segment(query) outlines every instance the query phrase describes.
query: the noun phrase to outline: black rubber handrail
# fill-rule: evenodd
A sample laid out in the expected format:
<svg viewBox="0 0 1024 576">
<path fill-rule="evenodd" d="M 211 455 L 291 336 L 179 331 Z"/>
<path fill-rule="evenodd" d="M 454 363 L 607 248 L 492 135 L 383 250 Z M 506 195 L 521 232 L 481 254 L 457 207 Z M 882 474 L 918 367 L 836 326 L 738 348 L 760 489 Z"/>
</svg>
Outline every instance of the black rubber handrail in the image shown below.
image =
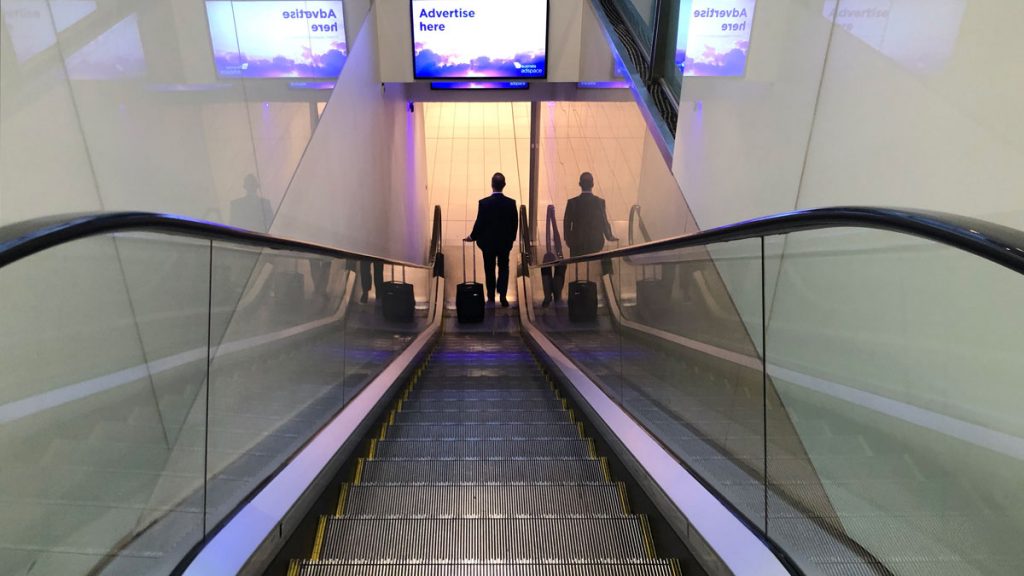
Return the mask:
<svg viewBox="0 0 1024 576">
<path fill-rule="evenodd" d="M 283 250 L 346 259 L 369 260 L 427 270 L 428 265 L 374 257 L 321 244 L 255 232 L 222 224 L 177 215 L 145 212 L 110 212 L 106 213 L 87 213 L 58 215 L 29 220 L 0 227 L 0 268 L 29 256 L 66 243 L 98 235 L 132 231 L 156 232 L 276 250 Z"/>
<path fill-rule="evenodd" d="M 815 230 L 844 227 L 877 229 L 911 235 L 947 245 L 992 261 L 1018 273 L 1024 274 L 1024 231 L 974 218 L 938 212 L 904 209 L 865 207 L 834 207 L 788 212 L 749 220 L 685 235 L 587 255 L 567 258 L 543 265 L 571 264 L 616 257 L 626 257 L 741 240 Z"/>
<path fill-rule="evenodd" d="M 650 242 L 651 238 L 641 215 L 641 207 L 638 203 L 631 207 L 628 222 L 628 244 L 631 246 L 636 244 L 634 236 L 634 221 L 638 224 L 641 237 L 642 236 L 643 242 Z"/>
</svg>

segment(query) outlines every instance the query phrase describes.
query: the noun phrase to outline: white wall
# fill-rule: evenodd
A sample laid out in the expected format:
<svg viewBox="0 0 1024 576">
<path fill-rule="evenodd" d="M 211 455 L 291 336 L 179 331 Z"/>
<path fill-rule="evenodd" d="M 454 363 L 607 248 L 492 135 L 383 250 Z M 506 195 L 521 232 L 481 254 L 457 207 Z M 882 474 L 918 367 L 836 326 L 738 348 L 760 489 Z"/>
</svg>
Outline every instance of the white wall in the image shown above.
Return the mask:
<svg viewBox="0 0 1024 576">
<path fill-rule="evenodd" d="M 412 60 L 413 56 L 410 5 L 409 0 L 378 0 L 375 4 L 378 15 L 377 35 L 379 39 L 380 59 L 380 76 L 382 82 L 414 82 Z M 581 44 L 584 0 L 550 0 L 549 8 L 548 82 L 578 82 L 580 77 Z"/>
<path fill-rule="evenodd" d="M 425 257 L 426 230 L 429 226 L 426 194 L 419 192 L 425 189 L 425 176 L 416 164 L 423 156 L 422 121 L 409 111 L 403 86 L 380 83 L 379 56 L 375 35 L 367 33 L 376 27 L 376 14 L 371 12 L 364 31 L 358 38 L 309 146 L 296 172 L 271 231 L 275 234 L 299 237 L 364 253 L 419 262 Z M 402 223 L 400 228 L 390 223 L 392 219 Z"/>
</svg>

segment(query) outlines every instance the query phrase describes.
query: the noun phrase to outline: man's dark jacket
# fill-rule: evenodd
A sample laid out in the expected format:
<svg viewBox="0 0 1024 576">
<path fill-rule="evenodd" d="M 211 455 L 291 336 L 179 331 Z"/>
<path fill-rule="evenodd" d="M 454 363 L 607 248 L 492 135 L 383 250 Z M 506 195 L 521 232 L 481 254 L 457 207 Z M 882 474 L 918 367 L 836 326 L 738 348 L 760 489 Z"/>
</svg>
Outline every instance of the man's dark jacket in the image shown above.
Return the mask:
<svg viewBox="0 0 1024 576">
<path fill-rule="evenodd" d="M 470 237 L 476 242 L 481 251 L 491 253 L 506 253 L 511 250 L 516 239 L 518 228 L 518 217 L 516 201 L 501 194 L 493 194 L 479 201 L 477 217 Z"/>
</svg>

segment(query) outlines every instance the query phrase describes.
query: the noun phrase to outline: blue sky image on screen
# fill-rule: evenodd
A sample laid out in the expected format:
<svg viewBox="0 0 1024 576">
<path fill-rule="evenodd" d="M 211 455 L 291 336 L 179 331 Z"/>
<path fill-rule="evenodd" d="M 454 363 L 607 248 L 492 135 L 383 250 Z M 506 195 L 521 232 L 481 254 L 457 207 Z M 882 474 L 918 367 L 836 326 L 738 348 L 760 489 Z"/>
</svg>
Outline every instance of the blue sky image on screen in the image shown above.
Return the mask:
<svg viewBox="0 0 1024 576">
<path fill-rule="evenodd" d="M 529 83 L 522 81 L 473 81 L 459 82 L 452 81 L 448 82 L 431 82 L 431 89 L 436 90 L 524 90 L 529 88 Z"/>
<path fill-rule="evenodd" d="M 745 72 L 756 0 L 682 0 L 680 6 L 675 62 L 685 76 L 743 76 Z"/>
<path fill-rule="evenodd" d="M 411 6 L 414 49 L 414 70 L 416 78 L 470 78 L 479 79 L 496 78 L 525 79 L 546 77 L 547 8 L 548 0 L 412 0 Z"/>
<path fill-rule="evenodd" d="M 342 1 L 245 1 L 211 0 L 206 5 L 217 74 L 224 77 L 267 78 L 337 78 L 346 62 L 347 50 Z"/>
</svg>

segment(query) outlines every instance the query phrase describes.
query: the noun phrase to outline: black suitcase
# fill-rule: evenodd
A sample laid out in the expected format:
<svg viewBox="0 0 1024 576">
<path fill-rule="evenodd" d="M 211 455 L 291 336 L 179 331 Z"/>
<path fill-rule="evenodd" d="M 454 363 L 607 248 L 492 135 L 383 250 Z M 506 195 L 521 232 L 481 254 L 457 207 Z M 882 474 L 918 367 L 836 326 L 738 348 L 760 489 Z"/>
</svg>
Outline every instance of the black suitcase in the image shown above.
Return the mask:
<svg viewBox="0 0 1024 576">
<path fill-rule="evenodd" d="M 410 323 L 414 320 L 415 304 L 414 289 L 413 285 L 405 282 L 405 270 L 403 265 L 403 278 L 400 282 L 395 280 L 394 267 L 392 267 L 392 280 L 383 283 L 381 296 L 383 304 L 383 314 L 386 320 L 394 322 Z"/>
<path fill-rule="evenodd" d="M 473 281 L 467 281 L 457 285 L 456 302 L 458 323 L 479 323 L 484 321 L 485 313 L 484 286 L 476 281 L 476 270 L 475 247 L 473 257 Z M 465 247 L 466 241 L 463 241 L 463 278 L 466 279 Z"/>
<path fill-rule="evenodd" d="M 645 320 L 652 320 L 665 313 L 671 300 L 672 284 L 663 278 L 658 278 L 656 272 L 651 278 L 647 278 L 646 265 L 641 265 L 641 279 L 636 281 L 636 305 Z"/>
<path fill-rule="evenodd" d="M 597 320 L 597 288 L 596 283 L 589 280 L 589 263 L 587 263 L 587 280 L 579 280 L 578 265 L 576 267 L 578 279 L 568 284 L 568 304 L 569 318 L 571 322 L 591 322 Z"/>
</svg>

